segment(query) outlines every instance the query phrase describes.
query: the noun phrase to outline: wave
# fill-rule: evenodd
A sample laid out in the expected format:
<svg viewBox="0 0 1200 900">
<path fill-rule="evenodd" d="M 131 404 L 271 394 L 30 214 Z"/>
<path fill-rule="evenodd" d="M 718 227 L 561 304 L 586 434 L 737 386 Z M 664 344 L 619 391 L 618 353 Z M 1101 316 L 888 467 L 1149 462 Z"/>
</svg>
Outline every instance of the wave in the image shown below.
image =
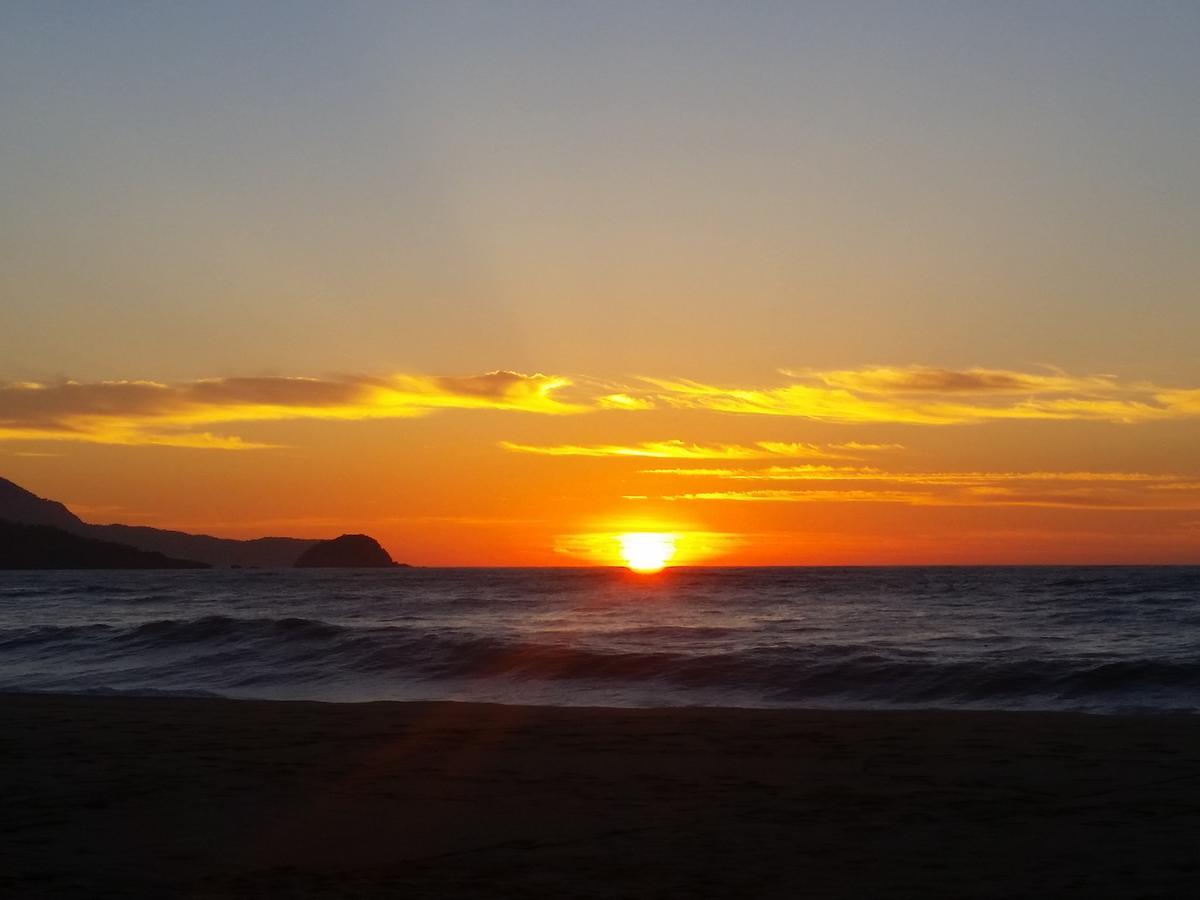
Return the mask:
<svg viewBox="0 0 1200 900">
<path fill-rule="evenodd" d="M 381 697 L 395 684 L 423 685 L 433 696 L 435 685 L 498 682 L 556 688 L 565 701 L 598 686 L 634 697 L 646 689 L 703 704 L 717 696 L 779 706 L 813 704 L 1019 708 L 1108 709 L 1135 707 L 1200 709 L 1200 655 L 1178 656 L 1071 654 L 1044 656 L 1044 645 L 1015 646 L 958 659 L 935 651 L 880 646 L 879 642 L 798 644 L 760 642 L 722 647 L 723 629 L 661 626 L 546 640 L 424 624 L 369 626 L 333 623 L 314 618 L 211 615 L 185 619 L 162 619 L 125 626 L 106 624 L 35 626 L 0 630 L 0 687 L 11 689 L 85 689 L 95 691 L 235 692 L 265 686 L 355 683 Z"/>
</svg>

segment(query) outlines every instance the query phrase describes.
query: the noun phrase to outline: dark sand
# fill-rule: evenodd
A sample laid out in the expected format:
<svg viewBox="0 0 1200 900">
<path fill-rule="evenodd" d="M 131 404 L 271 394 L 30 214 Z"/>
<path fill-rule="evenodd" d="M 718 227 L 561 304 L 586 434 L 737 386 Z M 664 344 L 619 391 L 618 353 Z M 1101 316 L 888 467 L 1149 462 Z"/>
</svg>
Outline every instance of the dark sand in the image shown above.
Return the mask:
<svg viewBox="0 0 1200 900">
<path fill-rule="evenodd" d="M 680 897 L 1200 897 L 1200 718 L 1003 714 L 561 709 L 435 703 L 338 705 L 182 699 L 0 695 L 0 897 Z"/>
</svg>

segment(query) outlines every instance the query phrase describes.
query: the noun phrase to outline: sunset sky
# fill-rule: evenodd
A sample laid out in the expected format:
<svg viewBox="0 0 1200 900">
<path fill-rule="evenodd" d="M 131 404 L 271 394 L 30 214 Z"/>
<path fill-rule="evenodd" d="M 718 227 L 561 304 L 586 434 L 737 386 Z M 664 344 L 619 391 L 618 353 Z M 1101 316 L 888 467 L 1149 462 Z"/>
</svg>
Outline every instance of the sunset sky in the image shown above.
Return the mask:
<svg viewBox="0 0 1200 900">
<path fill-rule="evenodd" d="M 1200 562 L 1200 6 L 1190 3 L 698 3 L 160 4 L 6 2 L 0 21 L 0 474 L 95 521 L 154 525 L 231 536 L 373 534 L 397 559 L 425 565 L 567 565 L 614 561 L 611 535 L 633 531 L 677 534 L 677 562 L 717 564 Z"/>
</svg>

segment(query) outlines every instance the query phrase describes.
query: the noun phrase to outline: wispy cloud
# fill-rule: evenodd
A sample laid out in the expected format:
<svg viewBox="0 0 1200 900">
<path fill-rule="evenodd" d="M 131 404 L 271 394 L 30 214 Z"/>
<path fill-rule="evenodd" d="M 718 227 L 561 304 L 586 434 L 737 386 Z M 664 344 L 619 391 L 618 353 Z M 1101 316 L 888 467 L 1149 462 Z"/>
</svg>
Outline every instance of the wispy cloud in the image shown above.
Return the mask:
<svg viewBox="0 0 1200 900">
<path fill-rule="evenodd" d="M 583 412 L 587 407 L 558 399 L 557 393 L 572 382 L 561 376 L 498 371 L 474 376 L 393 375 L 384 377 L 346 376 L 332 378 L 264 377 L 209 379 L 177 384 L 142 381 L 62 382 L 50 383 L 16 382 L 0 386 L 0 440 L 46 440 L 227 449 L 257 449 L 268 445 L 209 432 L 207 426 L 296 419 L 378 419 L 420 416 L 439 409 L 488 409 L 550 414 Z"/>
<path fill-rule="evenodd" d="M 822 487 L 785 488 L 717 489 L 664 495 L 661 499 L 676 501 L 799 502 L 866 502 L 948 506 L 1025 506 L 1135 510 L 1166 509 L 1200 509 L 1200 480 L 1190 476 L 1126 472 L 890 472 L 864 467 L 802 466 L 794 467 L 770 467 L 758 470 L 732 469 L 665 469 L 645 470 L 647 474 L 694 477 L 720 481 L 823 482 Z M 832 483 L 845 485 L 841 487 L 826 486 Z"/>
<path fill-rule="evenodd" d="M 849 490 L 845 491 L 763 489 L 743 491 L 706 491 L 664 496 L 660 499 L 670 501 L 715 501 L 829 503 L 864 502 L 901 504 L 915 506 L 1016 506 L 1054 508 L 1101 509 L 1130 511 L 1167 510 L 1200 510 L 1200 496 L 1168 503 L 1156 503 L 1143 499 L 1107 495 L 1093 491 L 1061 491 L 1019 492 L 1008 490 L 996 490 L 965 495 L 938 495 L 926 492 Z"/>
<path fill-rule="evenodd" d="M 904 444 L 896 443 L 867 443 L 855 441 L 827 445 L 836 450 L 845 450 L 861 452 L 876 452 L 900 450 L 906 449 Z"/>
<path fill-rule="evenodd" d="M 507 441 L 501 442 L 501 446 L 509 451 L 548 456 L 648 458 L 690 460 L 752 460 L 776 458 L 788 459 L 811 458 L 844 459 L 854 458 L 829 447 L 808 443 L 776 442 L 765 441 L 748 444 L 698 444 L 675 440 L 664 440 L 625 445 L 552 445 L 546 446 L 528 445 Z"/>
<path fill-rule="evenodd" d="M 829 490 L 799 490 L 762 489 L 741 491 L 707 491 L 664 496 L 660 499 L 671 501 L 731 501 L 754 502 L 847 502 L 902 503 L 914 505 L 926 500 L 922 495 L 910 492 L 899 492 L 852 490 L 837 491 Z"/>
<path fill-rule="evenodd" d="M 883 470 L 879 468 L 819 465 L 775 466 L 755 469 L 735 468 L 666 468 L 642 470 L 643 474 L 651 474 L 698 477 L 745 481 L 882 481 L 907 484 L 969 486 L 1011 481 L 1104 482 L 1138 483 L 1159 488 L 1170 486 L 1177 489 L 1200 487 L 1200 482 L 1188 479 L 1184 476 L 1130 472 L 1040 471 L 1018 472 L 900 472 Z"/>
<path fill-rule="evenodd" d="M 0 454 L 7 456 L 21 458 L 61 458 L 66 454 L 53 452 L 37 451 L 0 451 Z"/>
<path fill-rule="evenodd" d="M 914 393 L 919 394 L 987 394 L 1010 395 L 1051 394 L 1104 392 L 1113 388 L 1115 381 L 1112 376 L 1073 376 L 1056 371 L 1031 373 L 1018 371 L 976 368 L 961 370 L 922 366 L 893 367 L 881 366 L 849 370 L 785 370 L 784 375 L 803 380 L 815 380 L 832 387 L 872 394 Z"/>
<path fill-rule="evenodd" d="M 751 415 L 792 416 L 837 423 L 894 423 L 928 425 L 950 425 L 1009 419 L 1084 420 L 1130 423 L 1200 416 L 1200 390 L 1164 388 L 1145 382 L 1125 383 L 1110 375 L 1075 376 L 1053 370 L 1045 373 L 975 368 L 963 370 L 910 366 L 820 371 L 811 370 L 785 371 L 791 382 L 775 387 L 720 386 L 686 379 L 642 378 L 651 388 L 646 392 L 658 403 L 672 407 Z"/>
<path fill-rule="evenodd" d="M 602 409 L 635 411 L 646 410 L 655 408 L 654 400 L 644 397 L 639 397 L 626 393 L 614 393 L 599 396 L 595 402 L 598 407 Z"/>
<path fill-rule="evenodd" d="M 249 450 L 270 445 L 219 432 L 234 424 L 298 419 L 356 420 L 414 417 L 445 409 L 499 410 L 554 415 L 607 411 L 635 411 L 678 408 L 730 414 L 796 417 L 841 424 L 884 423 L 947 425 L 1002 420 L 1082 420 L 1129 423 L 1200 417 L 1200 388 L 1161 387 L 1148 382 L 1124 382 L 1110 375 L 1072 375 L 1055 370 L 1024 372 L 1010 370 L 875 366 L 859 369 L 789 372 L 787 383 L 775 386 L 720 386 L 687 379 L 641 378 L 625 384 L 586 378 L 501 371 L 462 376 L 407 374 L 324 377 L 230 377 L 171 384 L 145 380 L 0 383 L 0 440 L 75 441 Z M 855 458 L 854 454 L 899 449 L 898 445 L 850 441 L 830 444 L 777 443 L 694 445 L 676 440 L 632 445 L 536 447 L 511 443 L 507 449 L 547 455 L 626 456 L 684 459 L 755 459 L 772 457 Z"/>
</svg>

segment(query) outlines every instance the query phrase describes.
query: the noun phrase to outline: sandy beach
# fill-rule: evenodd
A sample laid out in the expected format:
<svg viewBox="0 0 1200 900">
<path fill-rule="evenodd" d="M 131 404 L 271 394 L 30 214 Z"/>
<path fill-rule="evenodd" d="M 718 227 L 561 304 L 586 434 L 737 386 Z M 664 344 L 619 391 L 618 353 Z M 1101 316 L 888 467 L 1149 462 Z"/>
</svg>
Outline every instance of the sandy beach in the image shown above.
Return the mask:
<svg viewBox="0 0 1200 900">
<path fill-rule="evenodd" d="M 1190 896 L 1200 889 L 1200 717 L 1091 717 L 1069 714 L 573 709 L 442 703 L 341 704 L 10 694 L 0 696 L 0 895 L 8 897 L 839 897 Z"/>
</svg>

